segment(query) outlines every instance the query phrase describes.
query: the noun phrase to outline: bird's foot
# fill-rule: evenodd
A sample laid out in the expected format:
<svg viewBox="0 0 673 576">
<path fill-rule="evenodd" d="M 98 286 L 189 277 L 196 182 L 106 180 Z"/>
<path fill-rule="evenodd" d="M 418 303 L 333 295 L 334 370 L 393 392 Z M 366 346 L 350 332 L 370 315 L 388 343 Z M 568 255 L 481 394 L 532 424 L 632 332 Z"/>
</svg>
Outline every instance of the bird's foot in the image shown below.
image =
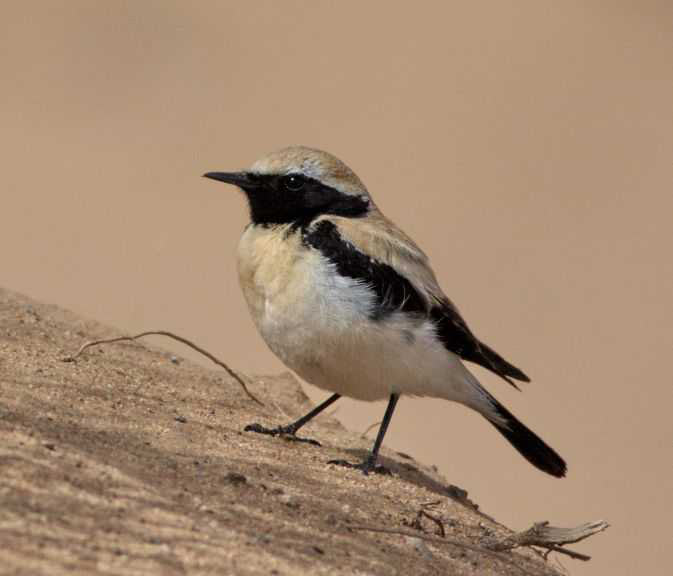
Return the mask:
<svg viewBox="0 0 673 576">
<path fill-rule="evenodd" d="M 244 431 L 249 432 L 254 432 L 273 436 L 277 436 L 289 441 L 305 443 L 321 447 L 321 444 L 317 441 L 313 439 L 300 437 L 296 436 L 296 429 L 291 426 L 281 426 L 273 428 L 267 428 L 258 423 L 255 423 L 245 426 Z"/>
<path fill-rule="evenodd" d="M 364 475 L 368 475 L 371 473 L 387 475 L 391 475 L 391 471 L 383 465 L 376 465 L 376 459 L 370 456 L 360 463 L 356 464 L 343 460 L 337 459 L 328 461 L 329 464 L 345 467 L 347 468 L 360 470 Z"/>
</svg>

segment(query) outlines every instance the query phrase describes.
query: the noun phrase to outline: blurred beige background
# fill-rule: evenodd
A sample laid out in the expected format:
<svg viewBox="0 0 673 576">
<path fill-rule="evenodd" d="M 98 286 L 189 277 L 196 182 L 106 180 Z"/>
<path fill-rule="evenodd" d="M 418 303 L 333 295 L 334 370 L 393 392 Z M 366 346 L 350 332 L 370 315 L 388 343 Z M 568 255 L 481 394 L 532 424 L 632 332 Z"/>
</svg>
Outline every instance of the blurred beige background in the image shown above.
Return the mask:
<svg viewBox="0 0 673 576">
<path fill-rule="evenodd" d="M 131 331 L 163 327 L 194 339 L 242 370 L 266 373 L 283 369 L 257 336 L 236 283 L 235 248 L 248 214 L 241 195 L 199 177 L 205 171 L 241 168 L 274 148 L 299 143 L 325 148 L 344 159 L 365 181 L 380 207 L 418 241 L 431 257 L 440 280 L 478 334 L 534 378 L 520 395 L 495 377 L 475 368 L 487 387 L 567 458 L 570 476 L 558 482 L 528 466 L 481 418 L 443 401 L 403 401 L 387 438 L 388 445 L 439 466 L 450 482 L 466 488 L 487 513 L 517 529 L 544 518 L 563 525 L 605 517 L 614 527 L 577 548 L 595 556 L 587 566 L 563 560 L 573 574 L 664 574 L 670 570 L 670 516 L 673 511 L 671 324 L 673 320 L 673 5 L 667 2 L 407 2 L 5 2 L 0 9 L 1 137 L 0 284 Z M 350 428 L 363 429 L 380 418 L 385 406 L 343 401 L 337 414 Z"/>
</svg>

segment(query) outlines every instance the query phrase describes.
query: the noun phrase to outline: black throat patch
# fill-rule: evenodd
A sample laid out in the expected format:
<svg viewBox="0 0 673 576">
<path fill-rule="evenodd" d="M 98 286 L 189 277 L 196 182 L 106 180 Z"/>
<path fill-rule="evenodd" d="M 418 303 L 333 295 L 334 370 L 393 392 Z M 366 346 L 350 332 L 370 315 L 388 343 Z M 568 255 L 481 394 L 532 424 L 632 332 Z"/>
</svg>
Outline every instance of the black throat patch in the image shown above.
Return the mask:
<svg viewBox="0 0 673 576">
<path fill-rule="evenodd" d="M 298 190 L 288 190 L 284 183 L 286 176 L 249 174 L 254 185 L 244 190 L 248 198 L 251 219 L 254 224 L 263 225 L 293 224 L 298 227 L 304 226 L 318 216 L 328 214 L 350 217 L 357 217 L 365 215 L 369 208 L 369 199 L 365 196 L 355 196 L 343 193 L 316 180 L 302 176 L 302 187 Z"/>
</svg>

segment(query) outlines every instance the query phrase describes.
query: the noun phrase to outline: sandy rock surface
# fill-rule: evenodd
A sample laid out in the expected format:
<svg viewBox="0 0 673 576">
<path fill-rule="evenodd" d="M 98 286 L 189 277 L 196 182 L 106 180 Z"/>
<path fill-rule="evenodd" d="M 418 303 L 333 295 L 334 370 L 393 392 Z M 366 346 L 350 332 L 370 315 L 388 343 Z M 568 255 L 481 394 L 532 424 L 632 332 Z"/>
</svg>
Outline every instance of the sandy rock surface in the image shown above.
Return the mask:
<svg viewBox="0 0 673 576">
<path fill-rule="evenodd" d="M 321 442 L 321 447 L 241 431 L 251 421 L 273 426 L 297 418 L 311 406 L 292 375 L 250 378 L 250 390 L 265 402 L 264 408 L 254 404 L 222 370 L 210 370 L 144 343 L 115 344 L 91 349 L 74 362 L 63 362 L 86 340 L 119 335 L 116 331 L 52 306 L 0 289 L 0 574 L 124 574 L 151 575 L 196 574 L 287 575 L 310 574 L 460 574 L 559 574 L 528 550 L 494 554 L 478 549 L 486 542 L 510 532 L 477 510 L 461 490 L 450 486 L 432 469 L 384 448 L 383 461 L 393 474 L 364 477 L 360 472 L 328 465 L 329 459 L 361 459 L 372 440 L 347 431 L 330 415 L 322 415 L 300 432 Z M 448 538 L 467 544 L 471 549 L 438 541 L 438 524 L 418 511 L 425 510 L 442 523 Z M 362 527 L 400 531 L 406 534 L 369 531 Z M 235 366 L 236 358 L 222 358 Z"/>
</svg>

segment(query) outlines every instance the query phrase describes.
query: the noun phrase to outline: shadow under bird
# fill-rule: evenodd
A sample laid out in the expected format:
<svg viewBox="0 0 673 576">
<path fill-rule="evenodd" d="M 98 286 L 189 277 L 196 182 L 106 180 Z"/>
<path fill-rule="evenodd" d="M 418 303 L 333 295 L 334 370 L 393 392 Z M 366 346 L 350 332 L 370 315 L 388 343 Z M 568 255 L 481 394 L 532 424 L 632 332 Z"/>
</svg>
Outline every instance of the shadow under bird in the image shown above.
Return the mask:
<svg viewBox="0 0 673 576">
<path fill-rule="evenodd" d="M 251 221 L 243 233 L 238 250 L 239 281 L 256 326 L 271 350 L 305 381 L 334 394 L 296 422 L 270 429 L 254 423 L 245 430 L 274 435 L 295 435 L 301 427 L 343 395 L 364 401 L 390 400 L 370 455 L 361 463 L 333 462 L 367 472 L 381 470 L 377 465 L 377 455 L 400 395 L 429 396 L 459 402 L 483 415 L 534 467 L 559 478 L 567 473 L 564 460 L 484 389 L 462 361 L 472 362 L 486 368 L 516 387 L 515 381 L 529 382 L 529 378 L 474 335 L 454 304 L 443 293 L 424 253 L 409 237 L 379 211 L 363 183 L 342 161 L 323 151 L 300 146 L 281 149 L 257 161 L 249 170 L 238 172 L 210 172 L 203 176 L 239 187 L 247 196 Z"/>
</svg>

